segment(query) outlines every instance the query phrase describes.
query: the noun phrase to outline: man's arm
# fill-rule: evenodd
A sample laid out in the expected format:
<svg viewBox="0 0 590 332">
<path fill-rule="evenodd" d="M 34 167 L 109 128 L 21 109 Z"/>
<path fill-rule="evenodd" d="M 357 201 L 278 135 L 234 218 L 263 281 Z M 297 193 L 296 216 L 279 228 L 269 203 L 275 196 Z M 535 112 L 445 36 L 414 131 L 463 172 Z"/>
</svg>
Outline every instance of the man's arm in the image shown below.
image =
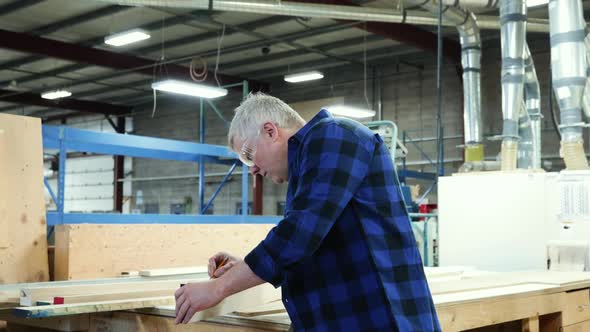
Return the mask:
<svg viewBox="0 0 590 332">
<path fill-rule="evenodd" d="M 182 323 L 187 324 L 194 314 L 199 311 L 207 309 L 216 305 L 224 299 L 229 296 L 239 292 L 264 283 L 264 281 L 254 274 L 247 264 L 243 261 L 239 261 L 232 268 L 228 270 L 219 278 L 197 283 L 190 283 L 178 289 L 175 294 L 176 300 L 176 324 Z"/>
</svg>

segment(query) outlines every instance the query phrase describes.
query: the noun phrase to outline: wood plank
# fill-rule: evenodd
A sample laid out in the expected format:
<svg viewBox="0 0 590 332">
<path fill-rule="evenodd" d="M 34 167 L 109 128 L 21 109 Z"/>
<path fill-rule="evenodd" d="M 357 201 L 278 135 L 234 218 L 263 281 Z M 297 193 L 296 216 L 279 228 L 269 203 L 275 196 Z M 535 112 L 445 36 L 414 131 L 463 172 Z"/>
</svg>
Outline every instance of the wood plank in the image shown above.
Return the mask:
<svg viewBox="0 0 590 332">
<path fill-rule="evenodd" d="M 196 313 L 191 320 L 191 322 L 195 322 L 209 319 L 213 317 L 220 316 L 238 310 L 260 305 L 269 302 L 275 301 L 281 297 L 280 289 L 275 289 L 271 284 L 264 284 L 251 288 L 228 297 L 218 305 L 207 310 Z M 175 317 L 175 305 L 170 305 L 168 306 L 159 306 L 154 308 L 138 310 L 141 312 L 145 313 L 171 317 Z"/>
<path fill-rule="evenodd" d="M 258 306 L 252 308 L 248 308 L 243 310 L 237 310 L 233 312 L 234 315 L 242 317 L 254 317 L 281 313 L 285 313 L 286 310 L 281 300 L 275 301 Z"/>
<path fill-rule="evenodd" d="M 103 301 L 87 303 L 80 303 L 60 305 L 33 306 L 29 307 L 20 307 L 13 309 L 12 313 L 17 317 L 30 318 L 40 318 L 60 316 L 88 313 L 108 311 L 128 310 L 132 309 L 147 308 L 166 305 L 173 305 L 175 302 L 174 296 L 163 296 L 157 297 L 138 299 L 132 299 L 108 301 Z"/>
<path fill-rule="evenodd" d="M 30 330 L 33 327 L 51 329 L 51 331 L 64 331 L 68 332 L 75 331 L 86 331 L 89 327 L 89 315 L 87 314 L 74 315 L 59 317 L 52 317 L 41 319 L 28 319 L 16 317 L 9 313 L 0 313 L 0 319 L 8 321 L 17 324 L 29 327 Z"/>
<path fill-rule="evenodd" d="M 152 269 L 139 271 L 139 275 L 146 277 L 163 276 L 178 275 L 187 274 L 204 273 L 208 273 L 208 269 L 207 266 L 196 266 L 192 267 L 180 267 L 174 268 Z"/>
<path fill-rule="evenodd" d="M 57 296 L 70 296 L 90 294 L 105 293 L 127 292 L 134 291 L 147 291 L 151 289 L 161 289 L 165 288 L 172 289 L 177 289 L 183 283 L 194 282 L 208 280 L 208 277 L 191 278 L 189 274 L 189 277 L 166 280 L 154 280 L 154 281 L 142 279 L 142 281 L 136 281 L 112 283 L 107 283 L 75 285 L 53 286 L 29 288 L 21 288 L 20 304 L 23 306 L 30 306 L 34 304 L 38 301 L 42 301 L 53 298 Z"/>
<path fill-rule="evenodd" d="M 565 332 L 586 332 L 590 331 L 590 319 L 589 321 L 585 321 L 580 323 L 567 326 L 564 326 L 562 331 Z"/>
<path fill-rule="evenodd" d="M 0 237 L 0 284 L 7 283 L 42 281 L 48 280 L 48 267 L 44 192 L 43 181 L 43 157 L 41 133 L 41 122 L 39 118 L 35 118 L 4 114 L 0 114 Z"/>
<path fill-rule="evenodd" d="M 510 321 L 519 320 L 539 315 L 544 315 L 559 312 L 562 310 L 564 303 L 564 293 L 548 294 L 487 301 L 482 301 L 464 304 L 458 304 L 449 306 L 437 307 L 437 312 L 443 331 L 459 331 L 481 327 Z"/>
<path fill-rule="evenodd" d="M 155 224 L 145 225 L 104 225 L 83 224 L 79 225 L 57 225 L 56 230 L 55 273 L 56 280 L 99 278 L 120 276 L 122 271 L 143 270 L 155 268 L 168 268 L 205 265 L 210 257 L 218 251 L 226 251 L 234 255 L 243 257 L 260 242 L 274 225 L 223 224 L 167 225 Z M 98 238 L 95 234 L 102 234 Z"/>
<path fill-rule="evenodd" d="M 287 331 L 289 326 L 283 326 L 277 329 L 276 324 L 272 325 L 268 324 L 241 324 L 242 322 L 235 322 L 231 324 L 224 324 L 205 322 L 201 322 L 190 324 L 185 324 L 175 325 L 174 318 L 127 312 L 104 312 L 91 315 L 90 327 L 88 332 L 121 331 L 152 332 L 158 331 L 159 332 L 251 332 L 274 331 Z"/>
<path fill-rule="evenodd" d="M 522 324 L 522 332 L 538 332 L 540 331 L 539 324 L 539 318 L 538 316 L 534 316 L 529 318 L 523 319 Z"/>
<path fill-rule="evenodd" d="M 562 314 L 563 325 L 566 326 L 574 324 L 588 320 L 590 320 L 590 293 L 589 289 L 585 289 L 581 290 L 575 291 L 565 293 L 565 307 Z"/>
<path fill-rule="evenodd" d="M 177 286 L 173 288 L 166 288 L 132 292 L 116 292 L 112 293 L 90 294 L 83 295 L 63 296 L 53 298 L 53 304 L 67 304 L 91 302 L 130 299 L 137 299 L 149 297 L 169 296 L 173 296 L 178 287 Z"/>
<path fill-rule="evenodd" d="M 523 284 L 501 287 L 497 287 L 486 289 L 470 290 L 466 291 L 433 295 L 433 300 L 436 306 L 440 307 L 457 304 L 463 304 L 485 300 L 489 301 L 498 298 L 505 299 L 551 293 L 559 292 L 560 287 L 543 284 Z"/>
</svg>

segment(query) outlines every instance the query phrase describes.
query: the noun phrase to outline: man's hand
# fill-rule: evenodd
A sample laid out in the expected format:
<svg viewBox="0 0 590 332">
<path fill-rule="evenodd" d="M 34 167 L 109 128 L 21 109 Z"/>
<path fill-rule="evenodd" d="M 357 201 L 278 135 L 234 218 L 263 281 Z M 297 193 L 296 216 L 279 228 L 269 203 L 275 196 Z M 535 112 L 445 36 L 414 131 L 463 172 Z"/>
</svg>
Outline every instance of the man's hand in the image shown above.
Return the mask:
<svg viewBox="0 0 590 332">
<path fill-rule="evenodd" d="M 224 299 L 223 294 L 219 286 L 218 280 L 210 280 L 205 282 L 191 283 L 187 284 L 180 288 L 175 292 L 176 304 L 176 318 L 175 323 L 178 324 L 182 323 L 185 324 L 189 322 L 195 313 L 207 309 L 216 305 Z"/>
<path fill-rule="evenodd" d="M 229 254 L 224 252 L 220 252 L 209 258 L 208 264 L 208 273 L 211 278 L 217 278 L 221 276 L 234 266 L 240 259 Z M 226 262 L 223 266 L 219 267 L 222 263 L 222 262 Z"/>
</svg>

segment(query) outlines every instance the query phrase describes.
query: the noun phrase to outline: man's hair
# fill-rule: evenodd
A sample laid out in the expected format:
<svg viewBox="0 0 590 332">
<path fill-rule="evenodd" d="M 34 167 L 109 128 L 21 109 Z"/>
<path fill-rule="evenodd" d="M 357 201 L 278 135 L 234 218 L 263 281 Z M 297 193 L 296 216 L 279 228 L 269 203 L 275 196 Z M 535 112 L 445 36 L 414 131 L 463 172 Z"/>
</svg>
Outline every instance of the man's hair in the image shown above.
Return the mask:
<svg viewBox="0 0 590 332">
<path fill-rule="evenodd" d="M 257 93 L 250 93 L 235 110 L 235 114 L 231 123 L 228 135 L 228 142 L 231 150 L 233 147 L 233 143 L 235 136 L 241 139 L 245 139 L 255 136 L 265 122 L 273 122 L 278 128 L 297 128 L 303 126 L 305 122 L 301 116 L 283 101 L 275 97 L 259 92 Z"/>
</svg>

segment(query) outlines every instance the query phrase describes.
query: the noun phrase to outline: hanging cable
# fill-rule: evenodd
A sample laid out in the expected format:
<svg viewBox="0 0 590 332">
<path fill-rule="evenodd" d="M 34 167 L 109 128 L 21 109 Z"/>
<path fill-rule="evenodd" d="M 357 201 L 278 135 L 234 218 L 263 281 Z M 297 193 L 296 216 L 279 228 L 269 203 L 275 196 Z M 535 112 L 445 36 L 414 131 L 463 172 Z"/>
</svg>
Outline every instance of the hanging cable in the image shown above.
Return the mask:
<svg viewBox="0 0 590 332">
<path fill-rule="evenodd" d="M 223 39 L 224 38 L 226 25 L 224 23 L 222 27 L 222 32 L 217 44 L 217 51 L 215 68 L 214 73 L 214 77 L 216 81 L 218 86 L 221 86 L 217 76 L 219 61 L 220 55 L 220 51 Z"/>
<path fill-rule="evenodd" d="M 436 174 L 436 182 L 438 182 L 439 170 L 441 167 L 443 153 L 442 126 L 442 65 L 443 67 L 442 58 L 443 43 L 442 32 L 442 20 L 443 8 L 442 1 L 438 1 L 438 7 L 437 44 L 437 158 L 435 174 Z"/>
</svg>

